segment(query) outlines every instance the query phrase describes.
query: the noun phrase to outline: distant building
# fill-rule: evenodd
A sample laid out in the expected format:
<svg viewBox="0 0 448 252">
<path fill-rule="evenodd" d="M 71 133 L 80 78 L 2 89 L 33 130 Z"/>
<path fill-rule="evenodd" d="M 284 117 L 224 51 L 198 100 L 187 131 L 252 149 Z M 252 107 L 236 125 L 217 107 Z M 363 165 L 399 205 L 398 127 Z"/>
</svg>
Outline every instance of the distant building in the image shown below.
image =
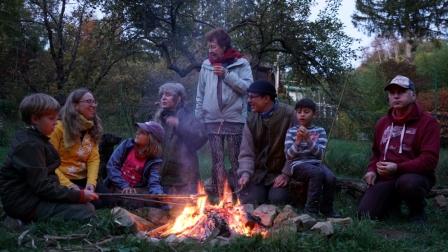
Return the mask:
<svg viewBox="0 0 448 252">
<path fill-rule="evenodd" d="M 291 85 L 283 85 L 287 96 L 294 103 L 301 99 L 306 97 L 311 99 L 317 104 L 318 117 L 326 119 L 329 118 L 334 118 L 336 115 L 336 106 L 328 102 L 329 100 L 320 88 L 312 87 L 303 87 Z"/>
</svg>

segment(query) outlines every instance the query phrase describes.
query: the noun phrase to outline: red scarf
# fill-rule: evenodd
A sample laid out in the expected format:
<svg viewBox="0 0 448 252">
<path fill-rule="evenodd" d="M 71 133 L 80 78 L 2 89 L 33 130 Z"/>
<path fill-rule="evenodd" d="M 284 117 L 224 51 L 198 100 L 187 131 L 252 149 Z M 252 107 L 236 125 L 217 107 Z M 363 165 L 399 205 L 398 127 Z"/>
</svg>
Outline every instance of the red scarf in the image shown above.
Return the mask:
<svg viewBox="0 0 448 252">
<path fill-rule="evenodd" d="M 209 62 L 210 60 L 211 64 L 220 63 L 230 64 L 234 62 L 236 58 L 237 59 L 238 59 L 242 57 L 242 55 L 240 52 L 233 48 L 229 48 L 224 52 L 223 57 L 220 58 L 214 61 L 209 57 Z"/>
</svg>

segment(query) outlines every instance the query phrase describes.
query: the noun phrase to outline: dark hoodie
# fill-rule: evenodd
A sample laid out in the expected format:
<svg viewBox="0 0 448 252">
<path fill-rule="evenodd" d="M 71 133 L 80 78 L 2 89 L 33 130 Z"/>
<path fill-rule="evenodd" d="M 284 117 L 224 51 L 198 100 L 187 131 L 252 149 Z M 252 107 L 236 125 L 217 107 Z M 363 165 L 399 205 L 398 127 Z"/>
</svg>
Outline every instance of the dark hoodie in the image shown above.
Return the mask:
<svg viewBox="0 0 448 252">
<path fill-rule="evenodd" d="M 48 137 L 43 135 L 38 131 L 31 128 L 23 130 L 19 130 L 12 142 L 12 146 L 4 164 L 0 170 L 0 196 L 5 212 L 12 217 L 28 221 L 33 219 L 35 210 L 38 204 L 43 201 L 49 202 L 68 203 L 80 203 L 85 202 L 84 191 L 72 190 L 65 187 L 61 186 L 55 173 L 55 169 L 60 165 L 60 159 L 57 152 L 51 144 Z"/>
<path fill-rule="evenodd" d="M 435 177 L 434 172 L 438 162 L 440 147 L 440 127 L 437 121 L 427 112 L 422 111 L 419 105 L 412 103 L 410 111 L 405 118 L 397 118 L 393 116 L 391 108 L 388 114 L 380 119 L 375 126 L 375 132 L 374 141 L 372 149 L 372 156 L 368 165 L 368 171 L 376 172 L 376 163 L 380 161 L 385 161 L 397 163 L 397 172 L 394 177 L 407 173 L 414 173 L 424 175 L 434 181 Z M 392 179 L 390 177 L 384 177 L 379 177 L 380 180 Z"/>
</svg>

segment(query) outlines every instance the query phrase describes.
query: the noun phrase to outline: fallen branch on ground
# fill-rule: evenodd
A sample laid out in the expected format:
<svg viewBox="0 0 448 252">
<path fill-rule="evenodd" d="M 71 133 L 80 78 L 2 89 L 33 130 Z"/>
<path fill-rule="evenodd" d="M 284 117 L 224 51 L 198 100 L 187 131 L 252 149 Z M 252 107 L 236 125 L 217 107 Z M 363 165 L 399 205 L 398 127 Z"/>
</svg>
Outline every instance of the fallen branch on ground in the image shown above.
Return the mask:
<svg viewBox="0 0 448 252">
<path fill-rule="evenodd" d="M 339 177 L 338 179 L 337 177 L 336 188 L 339 190 L 344 190 L 355 197 L 361 197 L 367 189 L 368 187 L 366 183 L 363 180 L 359 179 L 347 178 L 343 178 Z M 448 188 L 444 187 L 437 187 L 439 188 L 434 188 L 428 193 L 427 198 L 432 198 L 437 196 L 440 195 L 448 196 Z M 301 186 L 305 186 L 305 183 L 297 181 L 291 181 L 294 185 L 299 187 Z"/>
</svg>

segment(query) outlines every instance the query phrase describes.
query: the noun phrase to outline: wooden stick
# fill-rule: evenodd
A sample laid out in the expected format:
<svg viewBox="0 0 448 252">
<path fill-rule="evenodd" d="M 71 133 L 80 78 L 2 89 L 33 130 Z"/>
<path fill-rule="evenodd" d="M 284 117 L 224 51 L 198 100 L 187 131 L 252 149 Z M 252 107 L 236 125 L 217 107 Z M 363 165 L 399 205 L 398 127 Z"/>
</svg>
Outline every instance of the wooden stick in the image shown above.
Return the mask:
<svg viewBox="0 0 448 252">
<path fill-rule="evenodd" d="M 144 202 L 148 202 L 164 204 L 177 205 L 182 205 L 182 206 L 186 205 L 186 202 L 182 203 L 177 202 L 165 201 L 158 200 L 152 199 L 141 198 L 137 197 L 127 196 L 120 196 L 120 198 L 125 199 L 131 200 L 135 200 Z"/>
<path fill-rule="evenodd" d="M 114 193 L 97 193 L 98 196 L 103 197 L 120 197 L 124 196 L 125 197 L 138 197 L 147 198 L 152 199 L 150 198 L 165 199 L 194 199 L 207 196 L 206 194 L 185 195 L 181 195 L 159 194 L 134 194 Z"/>
</svg>

